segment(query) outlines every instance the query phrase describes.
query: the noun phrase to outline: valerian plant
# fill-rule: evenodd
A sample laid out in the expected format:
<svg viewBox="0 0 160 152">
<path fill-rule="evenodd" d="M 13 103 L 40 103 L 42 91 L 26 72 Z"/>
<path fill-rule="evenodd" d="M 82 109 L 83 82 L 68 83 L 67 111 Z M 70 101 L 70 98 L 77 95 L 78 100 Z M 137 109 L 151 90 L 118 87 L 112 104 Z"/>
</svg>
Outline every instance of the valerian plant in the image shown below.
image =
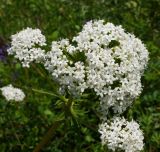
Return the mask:
<svg viewBox="0 0 160 152">
<path fill-rule="evenodd" d="M 111 150 L 122 150 L 126 152 L 135 152 L 143 150 L 143 133 L 140 129 L 139 124 L 133 120 L 128 122 L 123 116 L 123 113 L 129 108 L 131 107 L 134 101 L 140 94 L 142 90 L 141 78 L 148 61 L 148 51 L 142 42 L 132 34 L 128 33 L 120 26 L 116 26 L 111 23 L 106 23 L 102 20 L 97 21 L 88 21 L 83 27 L 82 31 L 77 34 L 72 40 L 68 39 L 62 39 L 58 41 L 53 41 L 49 51 L 45 51 L 46 39 L 39 29 L 27 28 L 12 36 L 11 47 L 7 50 L 8 54 L 12 55 L 21 62 L 22 67 L 30 68 L 31 64 L 35 63 L 43 65 L 44 69 L 50 73 L 53 79 L 51 80 L 56 84 L 57 89 L 53 92 L 49 90 L 48 91 L 33 89 L 32 90 L 36 92 L 50 95 L 58 98 L 57 106 L 59 106 L 62 113 L 62 117 L 56 121 L 42 140 L 35 148 L 34 152 L 40 151 L 49 141 L 58 127 L 62 125 L 65 120 L 69 118 L 72 119 L 74 126 L 79 124 L 75 110 L 73 105 L 77 102 L 83 97 L 88 98 L 87 102 L 91 102 L 90 99 L 95 97 L 99 104 L 97 110 L 101 124 L 99 124 L 99 129 L 96 131 L 100 133 L 100 137 L 103 146 L 107 146 Z M 23 92 L 19 89 L 14 88 L 10 84 L 9 86 L 1 88 L 3 94 L 8 101 L 13 100 L 22 100 L 25 96 Z"/>
</svg>

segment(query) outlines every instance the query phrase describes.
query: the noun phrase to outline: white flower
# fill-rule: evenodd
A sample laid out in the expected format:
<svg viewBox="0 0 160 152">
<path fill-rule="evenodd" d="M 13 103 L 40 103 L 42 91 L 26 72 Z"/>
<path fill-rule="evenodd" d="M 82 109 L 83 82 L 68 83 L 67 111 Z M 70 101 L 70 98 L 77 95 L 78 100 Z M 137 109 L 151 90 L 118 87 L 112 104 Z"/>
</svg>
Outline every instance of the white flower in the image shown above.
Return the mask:
<svg viewBox="0 0 160 152">
<path fill-rule="evenodd" d="M 101 135 L 101 140 L 103 145 L 107 145 L 109 149 L 113 150 L 114 151 L 120 149 L 118 150 L 123 150 L 126 152 L 135 152 L 143 150 L 143 146 L 144 146 L 143 142 L 144 136 L 143 138 L 143 134 L 139 127 L 139 124 L 133 120 L 130 122 L 129 122 L 123 118 L 117 117 L 115 117 L 110 121 L 102 123 L 99 127 L 99 131 Z"/>
<path fill-rule="evenodd" d="M 100 99 L 101 110 L 104 116 L 111 107 L 115 113 L 122 113 L 127 107 L 131 105 L 133 100 L 140 94 L 142 89 L 141 82 L 141 77 L 146 66 L 148 59 L 148 51 L 140 40 L 133 35 L 125 32 L 121 26 L 116 26 L 111 23 L 104 24 L 103 19 L 98 21 L 91 21 L 86 23 L 83 28 L 81 32 L 72 40 L 73 44 L 69 44 L 69 40 L 65 39 L 57 42 L 53 42 L 51 51 L 46 54 L 45 68 L 51 73 L 54 78 L 58 78 L 61 86 L 64 86 L 71 91 L 75 92 L 83 93 L 87 89 L 93 89 Z"/>
<path fill-rule="evenodd" d="M 8 51 L 8 53 L 13 55 L 22 62 L 23 67 L 29 67 L 31 62 L 39 62 L 43 61 L 44 66 L 59 83 L 63 90 L 67 89 L 73 94 L 81 94 L 87 89 L 94 90 L 97 96 L 99 96 L 102 115 L 106 115 L 109 109 L 112 108 L 115 113 L 121 113 L 126 110 L 127 107 L 131 105 L 134 99 L 139 96 L 142 90 L 141 81 L 141 77 L 148 61 L 148 52 L 143 43 L 133 35 L 126 32 L 124 30 L 121 26 L 116 26 L 111 23 L 105 24 L 103 20 L 97 21 L 90 21 L 85 24 L 81 32 L 70 41 L 67 39 L 52 42 L 52 50 L 46 53 L 41 48 L 41 46 L 45 45 L 45 38 L 39 29 L 34 29 L 28 28 L 12 36 L 12 40 L 11 47 Z"/>
<path fill-rule="evenodd" d="M 38 29 L 26 28 L 28 29 L 23 30 L 20 32 L 14 35 L 12 35 L 11 40 L 12 38 L 11 44 L 11 48 L 8 49 L 8 54 L 14 55 L 15 57 L 21 61 L 23 67 L 29 67 L 29 64 L 34 61 L 38 62 L 43 59 L 45 51 L 40 48 L 42 46 L 46 45 L 45 42 L 46 41 L 44 36 L 42 35 L 40 30 Z"/>
<path fill-rule="evenodd" d="M 2 95 L 4 96 L 7 101 L 13 100 L 16 101 L 21 101 L 25 98 L 25 94 L 24 93 L 21 89 L 17 88 L 14 88 L 11 84 L 6 86 L 5 86 L 1 88 L 0 89 L 2 91 Z"/>
</svg>

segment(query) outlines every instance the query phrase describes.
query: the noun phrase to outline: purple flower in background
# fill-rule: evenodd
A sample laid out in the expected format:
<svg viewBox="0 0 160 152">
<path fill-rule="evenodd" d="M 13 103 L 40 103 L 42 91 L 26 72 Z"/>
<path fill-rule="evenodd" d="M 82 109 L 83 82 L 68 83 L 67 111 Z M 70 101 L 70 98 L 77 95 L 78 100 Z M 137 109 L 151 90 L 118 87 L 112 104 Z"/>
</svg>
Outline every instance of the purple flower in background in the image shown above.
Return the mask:
<svg viewBox="0 0 160 152">
<path fill-rule="evenodd" d="M 6 44 L 3 38 L 0 37 L 0 59 L 1 61 L 5 61 L 6 59 L 7 54 L 7 50 L 9 47 L 10 46 Z"/>
</svg>

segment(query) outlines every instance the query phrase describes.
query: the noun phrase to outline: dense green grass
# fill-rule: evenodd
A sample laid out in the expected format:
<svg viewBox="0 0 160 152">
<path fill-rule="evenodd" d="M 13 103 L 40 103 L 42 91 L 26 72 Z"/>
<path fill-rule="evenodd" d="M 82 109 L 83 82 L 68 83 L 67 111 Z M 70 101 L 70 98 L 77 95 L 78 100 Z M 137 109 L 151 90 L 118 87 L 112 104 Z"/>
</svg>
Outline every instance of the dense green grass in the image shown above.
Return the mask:
<svg viewBox="0 0 160 152">
<path fill-rule="evenodd" d="M 48 43 L 51 43 L 52 40 L 57 40 L 61 38 L 72 38 L 81 28 L 86 21 L 94 19 L 103 19 L 112 22 L 117 25 L 121 25 L 129 32 L 133 33 L 145 43 L 150 53 L 150 58 L 148 66 L 142 79 L 143 87 L 144 85 L 143 92 L 126 115 L 129 119 L 133 118 L 139 122 L 141 127 L 144 132 L 145 140 L 145 152 L 160 152 L 160 1 L 158 0 L 72 0 L 0 0 L 0 36 L 4 38 L 7 44 L 10 42 L 10 36 L 26 27 L 40 28 L 47 37 Z M 26 152 L 33 151 L 35 146 L 42 138 L 54 121 L 61 119 L 61 114 L 59 111 L 60 105 L 56 98 L 48 95 L 32 92 L 31 88 L 46 90 L 51 92 L 55 90 L 54 84 L 46 71 L 40 66 L 33 65 L 31 69 L 27 69 L 21 68 L 20 64 L 12 58 L 8 57 L 6 62 L 0 62 L 0 87 L 10 83 L 21 88 L 26 92 L 27 96 L 24 103 L 20 104 L 8 104 L 1 95 L 0 98 L 0 152 Z M 98 126 L 99 120 L 94 110 L 97 105 L 96 99 L 94 99 L 90 102 L 86 102 L 85 98 L 81 103 L 77 103 L 74 107 L 78 114 L 78 118 L 80 122 L 77 126 L 67 122 L 63 125 L 59 126 L 51 142 L 44 148 L 43 152 L 100 152 L 104 150 L 101 146 L 98 132 L 96 131 Z"/>
</svg>

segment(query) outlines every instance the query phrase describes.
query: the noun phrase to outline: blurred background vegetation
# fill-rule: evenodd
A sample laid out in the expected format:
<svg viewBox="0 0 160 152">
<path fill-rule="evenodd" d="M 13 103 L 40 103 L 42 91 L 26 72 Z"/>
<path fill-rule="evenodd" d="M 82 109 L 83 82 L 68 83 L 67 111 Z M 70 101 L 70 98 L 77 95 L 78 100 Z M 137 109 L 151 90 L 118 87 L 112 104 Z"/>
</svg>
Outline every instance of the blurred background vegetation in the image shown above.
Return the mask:
<svg viewBox="0 0 160 152">
<path fill-rule="evenodd" d="M 145 137 L 145 152 L 160 152 L 160 0 L 0 0 L 0 36 L 4 41 L 0 49 L 5 51 L 5 44 L 9 44 L 11 35 L 27 27 L 40 28 L 46 37 L 49 44 L 54 40 L 57 40 L 61 38 L 71 38 L 79 32 L 86 21 L 97 19 L 103 19 L 112 22 L 117 25 L 121 25 L 129 32 L 133 33 L 145 43 L 150 53 L 150 58 L 148 66 L 142 79 L 143 86 L 143 92 L 126 115 L 129 119 L 133 118 L 139 122 Z M 22 104 L 14 103 L 8 104 L 0 94 L 0 152 L 29 152 L 33 150 L 37 143 L 39 143 L 44 135 L 55 120 L 62 116 L 57 105 L 56 99 L 48 95 L 35 93 L 27 88 L 33 88 L 51 91 L 55 89 L 53 84 L 47 72 L 43 70 L 41 66 L 38 67 L 33 65 L 31 69 L 23 69 L 19 63 L 10 57 L 5 57 L 7 58 L 0 61 L 0 87 L 11 83 L 15 86 L 22 88 L 28 96 Z M 105 150 L 101 146 L 98 132 L 97 131 L 99 121 L 95 114 L 94 108 L 98 105 L 94 101 L 95 99 L 86 103 L 84 98 L 80 106 L 75 107 L 82 123 L 77 127 L 76 127 L 70 123 L 59 127 L 52 140 L 42 151 L 47 152 L 100 152 Z M 5 52 L 3 55 L 6 56 Z"/>
</svg>

